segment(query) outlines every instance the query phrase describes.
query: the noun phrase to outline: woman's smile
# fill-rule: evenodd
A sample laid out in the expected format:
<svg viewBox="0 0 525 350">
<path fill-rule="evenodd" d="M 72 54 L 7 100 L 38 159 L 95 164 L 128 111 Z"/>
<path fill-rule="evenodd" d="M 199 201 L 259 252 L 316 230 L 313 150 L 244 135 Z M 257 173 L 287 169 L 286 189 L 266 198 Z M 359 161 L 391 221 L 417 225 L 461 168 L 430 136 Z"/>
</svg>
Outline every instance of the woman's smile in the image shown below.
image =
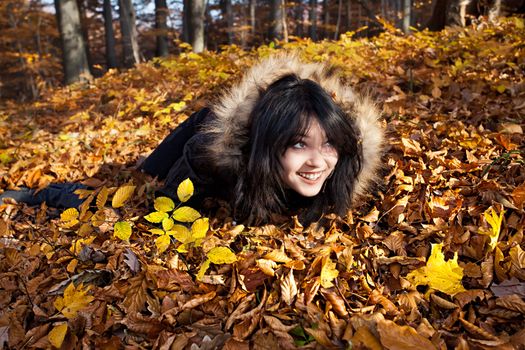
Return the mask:
<svg viewBox="0 0 525 350">
<path fill-rule="evenodd" d="M 322 128 L 316 118 L 311 118 L 306 134 L 301 136 L 299 141 L 287 148 L 280 160 L 281 165 L 283 169 L 282 180 L 285 186 L 306 197 L 312 197 L 317 195 L 321 190 L 325 182 L 333 171 L 338 161 L 338 155 L 337 151 L 327 139 L 325 131 Z"/>
</svg>

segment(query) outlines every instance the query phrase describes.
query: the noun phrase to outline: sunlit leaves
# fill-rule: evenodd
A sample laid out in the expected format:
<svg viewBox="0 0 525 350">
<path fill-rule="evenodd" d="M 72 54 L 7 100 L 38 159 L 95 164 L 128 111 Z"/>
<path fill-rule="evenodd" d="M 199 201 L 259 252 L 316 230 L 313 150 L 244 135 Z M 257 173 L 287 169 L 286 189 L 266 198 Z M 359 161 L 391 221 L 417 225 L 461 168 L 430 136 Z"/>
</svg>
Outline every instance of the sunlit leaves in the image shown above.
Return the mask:
<svg viewBox="0 0 525 350">
<path fill-rule="evenodd" d="M 178 197 L 181 202 L 185 202 L 190 199 L 194 192 L 194 187 L 192 182 L 189 178 L 187 179 L 186 179 L 180 183 L 177 189 L 177 195 Z"/>
<path fill-rule="evenodd" d="M 200 218 L 195 221 L 192 225 L 191 230 L 191 236 L 192 236 L 194 240 L 201 239 L 205 237 L 209 227 L 209 219 L 207 218 Z"/>
<path fill-rule="evenodd" d="M 70 228 L 74 226 L 79 223 L 79 213 L 77 209 L 75 208 L 70 208 L 61 213 L 60 217 L 61 221 L 61 226 L 65 228 Z"/>
<path fill-rule="evenodd" d="M 339 272 L 336 268 L 336 264 L 327 256 L 327 257 L 323 258 L 323 260 L 321 272 L 320 277 L 321 281 L 321 285 L 325 288 L 328 288 L 333 287 L 333 280 L 338 276 Z"/>
<path fill-rule="evenodd" d="M 450 295 L 454 295 L 465 290 L 461 282 L 463 275 L 463 270 L 458 264 L 457 260 L 458 258 L 457 253 L 454 254 L 454 258 L 445 261 L 445 257 L 442 251 L 443 244 L 432 244 L 431 254 L 425 266 L 424 266 L 409 273 L 406 277 L 410 282 L 416 286 L 419 285 L 427 285 L 431 288 L 446 293 Z"/>
<path fill-rule="evenodd" d="M 94 298 L 93 296 L 87 294 L 90 288 L 84 288 L 83 284 L 79 284 L 76 288 L 73 283 L 70 283 L 64 291 L 63 297 L 58 296 L 54 303 L 55 308 L 65 316 L 66 318 L 71 319 L 76 316 L 78 311 L 88 306 Z"/>
<path fill-rule="evenodd" d="M 155 244 L 158 250 L 159 254 L 161 254 L 165 251 L 166 251 L 170 244 L 170 240 L 171 240 L 170 236 L 167 234 L 163 234 L 155 240 Z"/>
<path fill-rule="evenodd" d="M 132 229 L 130 224 L 129 223 L 124 221 L 125 222 L 119 222 L 115 223 L 114 228 L 114 235 L 118 238 L 125 241 L 129 241 L 129 239 L 132 233 Z"/>
<path fill-rule="evenodd" d="M 130 185 L 125 185 L 120 187 L 119 187 L 115 193 L 112 200 L 112 204 L 113 208 L 118 208 L 122 207 L 127 200 L 131 197 L 135 190 L 136 186 Z"/>
<path fill-rule="evenodd" d="M 490 238 L 489 246 L 491 251 L 493 251 L 498 241 L 501 229 L 501 225 L 503 220 L 504 215 L 504 211 L 502 209 L 499 215 L 495 212 L 494 207 L 491 207 L 484 212 L 484 217 L 487 222 L 490 226 L 490 231 L 480 231 L 480 233 L 487 234 Z"/>
<path fill-rule="evenodd" d="M 172 199 L 168 197 L 156 197 L 154 203 L 154 207 L 157 211 L 166 213 L 172 211 L 175 207 L 175 205 Z"/>
<path fill-rule="evenodd" d="M 68 328 L 68 324 L 66 323 L 62 323 L 58 325 L 57 325 L 49 332 L 48 337 L 49 342 L 56 348 L 61 348 L 63 342 L 67 332 Z"/>
<path fill-rule="evenodd" d="M 169 216 L 167 213 L 158 211 L 159 212 L 154 212 L 149 214 L 144 217 L 145 219 L 152 223 L 161 223 L 163 220 L 168 218 Z"/>
<path fill-rule="evenodd" d="M 197 219 L 201 217 L 200 213 L 194 209 L 190 207 L 186 206 L 184 206 L 175 210 L 172 215 L 175 220 L 182 222 L 193 222 Z"/>
<path fill-rule="evenodd" d="M 209 251 L 207 255 L 209 260 L 213 263 L 216 264 L 230 264 L 236 261 L 237 261 L 237 259 L 235 255 L 229 248 L 225 247 L 215 247 Z"/>
</svg>

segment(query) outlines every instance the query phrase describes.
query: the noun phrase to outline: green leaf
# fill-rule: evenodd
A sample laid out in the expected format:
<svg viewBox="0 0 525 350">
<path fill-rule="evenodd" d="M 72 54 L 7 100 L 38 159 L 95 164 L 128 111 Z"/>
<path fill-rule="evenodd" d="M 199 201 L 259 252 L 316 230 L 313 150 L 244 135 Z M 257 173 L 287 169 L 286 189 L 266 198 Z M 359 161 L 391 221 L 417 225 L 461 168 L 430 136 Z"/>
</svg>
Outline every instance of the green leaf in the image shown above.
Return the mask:
<svg viewBox="0 0 525 350">
<path fill-rule="evenodd" d="M 175 210 L 172 216 L 175 220 L 182 222 L 192 222 L 201 217 L 200 213 L 194 209 L 190 207 L 186 206 L 184 206 Z"/>
<path fill-rule="evenodd" d="M 164 219 L 169 217 L 169 215 L 165 212 L 160 211 L 156 211 L 149 214 L 144 217 L 146 220 L 152 223 L 159 223 L 163 221 Z"/>
<path fill-rule="evenodd" d="M 177 191 L 177 195 L 179 199 L 181 202 L 185 202 L 190 199 L 194 192 L 194 187 L 192 181 L 188 178 L 187 178 L 179 184 Z"/>
<path fill-rule="evenodd" d="M 162 212 L 168 212 L 172 211 L 175 207 L 175 205 L 172 199 L 168 197 L 159 197 L 155 199 L 154 203 L 154 207 L 157 211 Z"/>
<path fill-rule="evenodd" d="M 130 224 L 127 222 L 118 222 L 114 224 L 114 235 L 122 240 L 127 241 L 129 241 L 129 239 L 132 233 L 132 229 Z"/>
</svg>

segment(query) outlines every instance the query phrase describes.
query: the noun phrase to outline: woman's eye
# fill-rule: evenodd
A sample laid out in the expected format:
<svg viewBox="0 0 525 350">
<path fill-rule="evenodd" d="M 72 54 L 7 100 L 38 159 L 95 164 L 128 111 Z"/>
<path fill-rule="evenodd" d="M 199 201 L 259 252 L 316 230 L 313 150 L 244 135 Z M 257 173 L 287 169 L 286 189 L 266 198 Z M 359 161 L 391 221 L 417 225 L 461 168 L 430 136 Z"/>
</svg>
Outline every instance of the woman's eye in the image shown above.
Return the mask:
<svg viewBox="0 0 525 350">
<path fill-rule="evenodd" d="M 304 142 L 298 142 L 294 144 L 293 144 L 292 148 L 297 149 L 301 149 L 305 147 L 306 146 Z"/>
</svg>

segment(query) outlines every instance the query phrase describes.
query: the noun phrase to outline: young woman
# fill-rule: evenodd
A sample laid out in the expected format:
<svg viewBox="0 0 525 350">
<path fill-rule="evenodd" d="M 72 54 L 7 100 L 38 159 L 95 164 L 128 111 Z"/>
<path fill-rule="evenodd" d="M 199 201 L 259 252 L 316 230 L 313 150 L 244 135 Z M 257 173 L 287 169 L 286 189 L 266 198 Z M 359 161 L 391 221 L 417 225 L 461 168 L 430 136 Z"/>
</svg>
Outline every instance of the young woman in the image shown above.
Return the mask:
<svg viewBox="0 0 525 350">
<path fill-rule="evenodd" d="M 252 67 L 238 84 L 230 89 L 216 104 L 195 113 L 166 137 L 141 166 L 143 171 L 164 181 L 164 187 L 159 190 L 160 194 L 176 198 L 177 184 L 189 177 L 195 185 L 194 205 L 207 196 L 223 198 L 231 203 L 236 220 L 256 224 L 268 222 L 272 213 L 298 213 L 303 222 L 311 222 L 330 212 L 344 216 L 357 197 L 363 193 L 374 178 L 380 159 L 383 133 L 378 121 L 379 113 L 368 99 L 359 96 L 349 87 L 342 83 L 335 69 L 324 64 L 303 63 L 294 55 L 279 55 L 267 59 Z M 72 198 L 67 184 L 62 192 L 63 197 Z"/>
</svg>

